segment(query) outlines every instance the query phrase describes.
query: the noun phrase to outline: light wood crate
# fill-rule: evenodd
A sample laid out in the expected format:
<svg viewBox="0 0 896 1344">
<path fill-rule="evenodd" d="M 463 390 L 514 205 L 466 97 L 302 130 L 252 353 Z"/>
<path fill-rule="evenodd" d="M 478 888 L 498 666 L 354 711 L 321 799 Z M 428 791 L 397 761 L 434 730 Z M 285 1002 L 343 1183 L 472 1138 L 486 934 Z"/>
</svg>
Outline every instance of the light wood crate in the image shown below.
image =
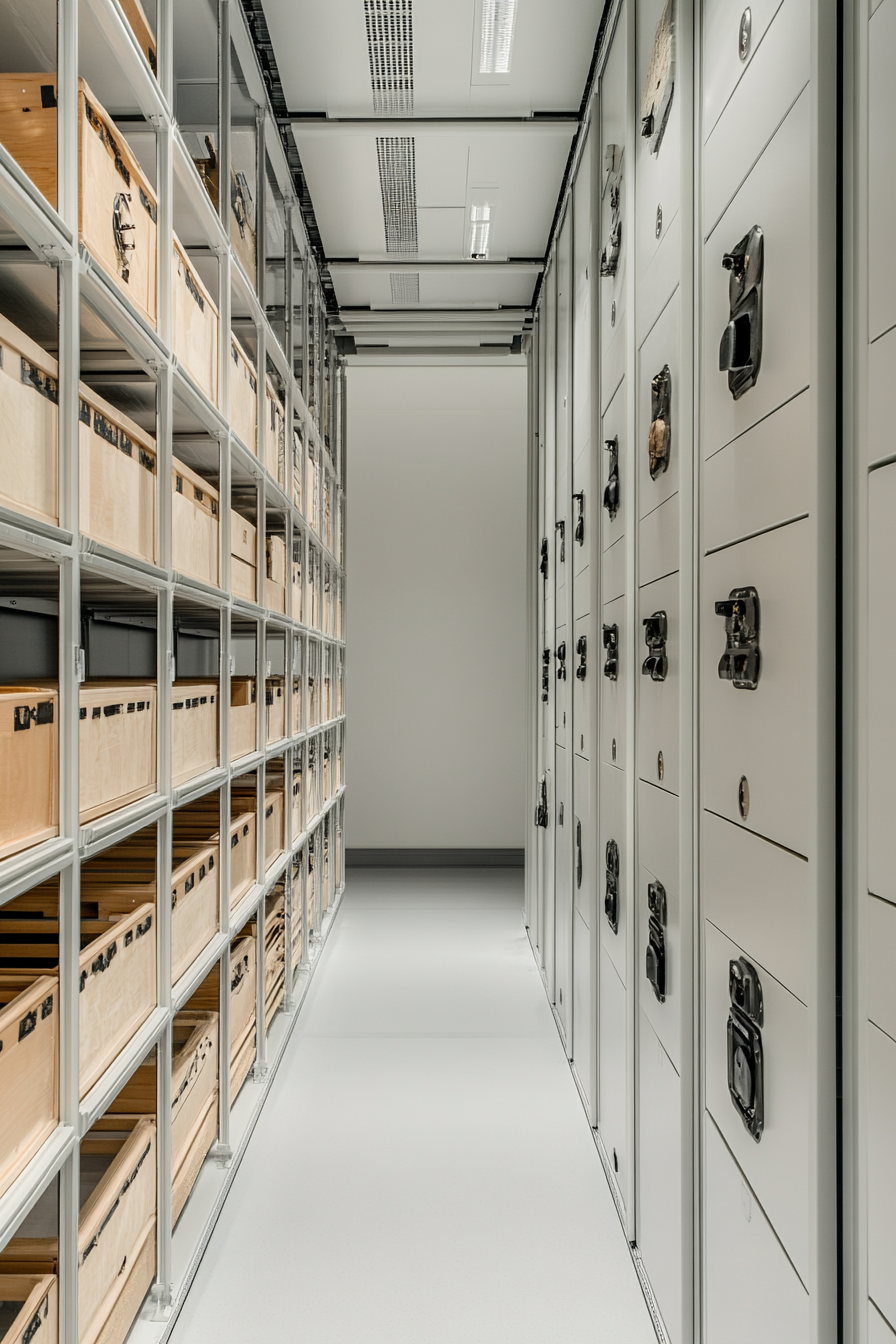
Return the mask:
<svg viewBox="0 0 896 1344">
<path fill-rule="evenodd" d="M 255 678 L 247 677 L 231 678 L 231 701 L 230 718 L 231 740 L 231 760 L 235 761 L 256 751 L 257 721 L 255 686 Z"/>
<path fill-rule="evenodd" d="M 230 399 L 231 413 L 231 428 L 243 444 L 253 453 L 257 453 L 257 425 L 258 403 L 257 373 L 238 339 L 231 337 L 231 353 L 232 359 Z"/>
<path fill-rule="evenodd" d="M 265 985 L 265 1032 L 269 1030 L 273 1018 L 282 1003 L 285 993 L 285 961 L 286 939 L 285 908 L 285 890 L 281 882 L 265 899 L 265 940 L 264 963 Z M 250 936 L 257 944 L 258 930 L 257 917 L 253 917 L 244 927 L 239 936 Z"/>
<path fill-rule="evenodd" d="M 257 602 L 257 583 L 256 530 L 255 525 L 234 510 L 231 510 L 231 590 L 234 595 L 255 603 Z"/>
<path fill-rule="evenodd" d="M 266 404 L 264 450 L 264 465 L 275 481 L 285 486 L 285 410 L 270 377 L 266 377 Z"/>
<path fill-rule="evenodd" d="M 251 794 L 235 792 L 232 798 L 232 816 L 228 831 L 230 839 L 231 883 L 231 910 L 255 883 L 257 857 L 256 838 L 255 791 Z M 206 844 L 218 846 L 220 842 L 218 801 L 216 796 L 214 803 L 203 806 L 205 799 L 175 814 L 176 821 L 174 848 L 179 858 L 189 857 L 193 860 L 198 859 L 200 847 Z"/>
<path fill-rule="evenodd" d="M 286 705 L 285 682 L 284 678 L 267 678 L 265 685 L 266 723 L 266 744 L 269 745 L 284 738 L 286 734 Z"/>
<path fill-rule="evenodd" d="M 189 258 L 183 246 L 175 235 L 173 242 L 172 285 L 172 339 L 173 351 L 179 363 L 191 376 L 212 403 L 218 405 L 219 311 L 211 295 Z"/>
<path fill-rule="evenodd" d="M 0 1096 L 4 1099 L 0 1109 L 0 1197 L 21 1173 L 56 1127 L 59 1115 L 58 1086 L 58 979 L 44 974 L 0 970 Z"/>
<path fill-rule="evenodd" d="M 144 10 L 139 0 L 120 0 L 121 7 L 139 47 L 145 56 L 153 74 L 157 76 L 157 55 L 155 38 Z"/>
<path fill-rule="evenodd" d="M 0 314 L 0 423 L 4 427 L 0 439 L 0 504 L 52 525 L 58 522 L 58 367 L 56 360 Z"/>
<path fill-rule="evenodd" d="M 175 571 L 190 576 L 215 587 L 219 586 L 219 493 L 202 477 L 176 458 L 173 460 L 172 545 L 172 566 Z"/>
<path fill-rule="evenodd" d="M 293 754 L 293 772 L 291 814 L 291 837 L 294 842 L 304 829 L 304 799 L 303 776 L 303 763 L 301 749 L 297 748 Z"/>
<path fill-rule="evenodd" d="M 269 869 L 272 864 L 284 851 L 283 825 L 284 817 L 284 795 L 281 790 L 265 792 L 265 826 L 264 830 L 265 844 L 265 868 Z"/>
<path fill-rule="evenodd" d="M 156 1006 L 156 929 L 155 904 L 146 903 L 120 919 L 110 922 L 82 951 L 80 957 L 79 1035 L 80 1041 L 80 1097 L 85 1095 L 117 1057 Z M 87 922 L 82 920 L 82 931 Z"/>
<path fill-rule="evenodd" d="M 291 576 L 292 592 L 291 596 L 292 606 L 291 614 L 294 621 L 302 621 L 302 607 L 304 587 L 303 580 L 303 537 L 294 534 L 292 546 L 292 557 Z"/>
<path fill-rule="evenodd" d="M 12 1274 L 2 1273 L 0 1279 L 0 1344 L 58 1344 L 58 1281 L 55 1274 Z M 11 1316 L 11 1323 L 6 1325 Z"/>
<path fill-rule="evenodd" d="M 257 872 L 257 849 L 256 816 L 255 811 L 243 811 L 232 820 L 230 829 L 231 885 L 231 895 L 230 908 L 233 909 L 256 882 Z"/>
<path fill-rule="evenodd" d="M 26 686 L 0 687 L 0 844 L 0 859 L 58 835 L 58 695 L 55 689 Z"/>
<path fill-rule="evenodd" d="M 128 417 L 82 383 L 80 388 L 79 449 L 79 494 L 80 526 L 83 533 L 117 550 L 152 563 L 158 560 L 157 490 L 157 456 L 155 440 Z"/>
<path fill-rule="evenodd" d="M 268 610 L 285 613 L 286 607 L 286 546 L 283 539 L 275 535 L 266 536 L 266 560 L 265 605 Z"/>
<path fill-rule="evenodd" d="M 87 682 L 80 687 L 80 730 L 79 734 L 80 774 L 80 820 L 82 825 L 97 817 L 135 801 L 153 792 L 156 786 L 156 687 L 154 683 L 122 682 Z"/>
<path fill-rule="evenodd" d="M 231 944 L 230 961 L 230 1070 L 231 1104 L 233 1104 L 255 1058 L 256 1050 L 256 939 L 251 936 L 241 936 Z M 219 967 L 217 965 L 189 1001 L 188 1012 L 216 1011 L 219 1004 Z"/>
<path fill-rule="evenodd" d="M 245 180 L 242 174 L 231 169 L 231 196 L 230 239 L 232 248 L 253 289 L 257 289 L 255 207 L 252 197 L 252 185 Z"/>
<path fill-rule="evenodd" d="M 90 253 L 153 328 L 157 324 L 157 198 L 125 139 L 83 80 L 79 80 L 78 116 L 79 235 Z M 53 207 L 57 206 L 57 120 L 55 72 L 45 73 L 13 73 L 0 75 L 0 140 Z"/>
<path fill-rule="evenodd" d="M 171 689 L 172 701 L 172 784 L 176 787 L 217 767 L 218 760 L 218 683 L 213 681 L 185 680 L 174 682 Z"/>
<path fill-rule="evenodd" d="M 318 527 L 316 506 L 319 498 L 319 486 L 318 482 L 319 470 L 313 439 L 309 436 L 306 451 L 304 481 L 304 496 L 303 513 L 306 520 L 316 532 Z"/>
<path fill-rule="evenodd" d="M 302 701 L 303 679 L 297 676 L 293 681 L 293 735 L 297 732 L 301 731 L 303 727 L 303 710 Z"/>
</svg>

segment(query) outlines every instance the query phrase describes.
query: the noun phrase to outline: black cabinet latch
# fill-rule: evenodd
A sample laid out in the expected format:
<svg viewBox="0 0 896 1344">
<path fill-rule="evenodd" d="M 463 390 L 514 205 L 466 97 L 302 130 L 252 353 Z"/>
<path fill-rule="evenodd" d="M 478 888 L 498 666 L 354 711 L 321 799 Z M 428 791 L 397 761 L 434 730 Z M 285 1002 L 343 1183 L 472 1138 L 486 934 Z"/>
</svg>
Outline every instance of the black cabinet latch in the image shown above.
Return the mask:
<svg viewBox="0 0 896 1344">
<path fill-rule="evenodd" d="M 760 604 L 758 593 L 754 586 L 732 589 L 727 600 L 715 602 L 715 614 L 725 617 L 726 647 L 718 666 L 719 679 L 731 681 L 736 689 L 756 690 L 761 670 L 761 654 L 759 644 Z"/>
<path fill-rule="evenodd" d="M 668 667 L 668 661 L 666 653 L 667 625 L 667 616 L 665 611 L 659 611 L 644 619 L 645 637 L 648 654 L 642 665 L 641 671 L 643 675 L 648 675 L 656 682 L 663 682 L 666 678 Z"/>
<path fill-rule="evenodd" d="M 576 874 L 576 885 L 577 889 L 581 889 L 583 873 L 582 840 L 582 829 L 581 822 L 577 817 L 576 822 L 576 841 L 577 851 Z"/>
<path fill-rule="evenodd" d="M 611 521 L 615 519 L 619 505 L 618 447 L 618 436 L 604 441 L 605 450 L 609 452 L 609 471 L 607 483 L 603 495 L 603 506 L 607 511 Z"/>
<path fill-rule="evenodd" d="M 558 660 L 557 679 L 564 681 L 567 679 L 566 659 L 566 644 L 563 640 L 555 652 L 555 656 Z"/>
<path fill-rule="evenodd" d="M 583 635 L 578 638 L 576 646 L 576 652 L 579 659 L 579 663 L 576 669 L 576 678 L 581 681 L 586 680 L 587 670 L 586 658 L 587 652 L 587 637 Z"/>
<path fill-rule="evenodd" d="M 671 449 L 671 372 L 668 365 L 664 365 L 663 369 L 653 377 L 651 384 L 651 420 L 648 443 L 650 477 L 655 480 L 668 469 Z"/>
<path fill-rule="evenodd" d="M 539 782 L 534 824 L 537 827 L 547 828 L 548 824 L 548 809 L 546 780 L 543 776 Z"/>
<path fill-rule="evenodd" d="M 546 537 L 542 539 L 540 550 L 540 562 L 539 567 L 542 577 L 546 580 L 548 576 L 548 554 L 549 552 L 548 541 Z"/>
<path fill-rule="evenodd" d="M 611 216 L 609 239 L 602 252 L 600 262 L 600 274 L 602 278 L 614 277 L 617 273 L 619 256 L 621 247 L 621 220 L 620 205 L 623 147 L 616 144 L 606 144 L 604 156 L 605 184 L 604 191 L 609 187 Z"/>
<path fill-rule="evenodd" d="M 584 491 L 573 493 L 572 499 L 576 501 L 578 508 L 578 514 L 574 534 L 574 539 L 580 546 L 584 545 L 585 535 L 584 506 Z"/>
<path fill-rule="evenodd" d="M 603 670 L 604 677 L 612 681 L 616 681 L 618 673 L 618 624 L 603 625 L 603 644 L 606 654 Z"/>
<path fill-rule="evenodd" d="M 719 354 L 719 371 L 727 371 L 729 389 L 735 401 L 755 384 L 760 369 L 762 349 L 762 286 L 764 263 L 764 241 L 761 227 L 755 225 L 729 253 L 723 254 L 722 265 L 729 273 L 729 320 L 721 339 Z"/>
<path fill-rule="evenodd" d="M 740 1115 L 745 1127 L 757 1143 L 761 1140 L 764 1122 L 763 1055 L 760 1029 L 763 1025 L 763 998 L 760 980 L 754 966 L 741 956 L 729 962 L 729 986 L 730 1006 L 727 1031 L 728 1086 L 733 1105 Z"/>
<path fill-rule="evenodd" d="M 648 933 L 648 942 L 646 952 L 646 974 L 657 999 L 661 1003 L 665 1001 L 666 987 L 666 956 L 664 928 L 667 916 L 667 902 L 665 890 L 661 882 L 649 882 L 647 895 L 649 912 Z"/>
<path fill-rule="evenodd" d="M 565 520 L 558 520 L 555 524 L 555 532 L 559 533 L 559 563 L 565 563 Z"/>
<path fill-rule="evenodd" d="M 619 851 L 615 839 L 610 839 L 606 844 L 605 867 L 605 889 L 604 908 L 606 917 L 614 934 L 618 934 L 618 890 L 619 868 Z"/>
<path fill-rule="evenodd" d="M 542 677 L 541 681 L 542 691 L 542 702 L 547 703 L 549 699 L 550 685 L 551 649 L 545 648 L 542 654 Z"/>
</svg>

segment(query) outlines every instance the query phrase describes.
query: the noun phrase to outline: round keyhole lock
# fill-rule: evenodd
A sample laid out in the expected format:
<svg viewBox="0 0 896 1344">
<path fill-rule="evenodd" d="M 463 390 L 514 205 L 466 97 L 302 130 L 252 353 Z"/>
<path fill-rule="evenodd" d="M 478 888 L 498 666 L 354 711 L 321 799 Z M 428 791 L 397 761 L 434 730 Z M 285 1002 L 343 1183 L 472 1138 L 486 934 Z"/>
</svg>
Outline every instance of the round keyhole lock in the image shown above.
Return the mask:
<svg viewBox="0 0 896 1344">
<path fill-rule="evenodd" d="M 612 751 L 612 761 L 615 762 L 617 754 L 617 746 L 616 741 L 614 738 L 612 741 L 611 753 Z"/>
<path fill-rule="evenodd" d="M 750 796 L 749 783 L 746 776 L 742 776 L 739 782 L 738 791 L 738 804 L 740 816 L 744 821 L 748 817 L 750 805 Z"/>
<path fill-rule="evenodd" d="M 616 304 L 614 300 L 611 305 L 611 327 L 615 327 L 616 315 Z"/>
<path fill-rule="evenodd" d="M 750 50 L 752 19 L 750 7 L 747 7 L 742 14 L 739 27 L 738 46 L 739 57 L 742 62 L 746 60 Z"/>
<path fill-rule="evenodd" d="M 655 228 L 655 235 L 658 240 L 660 236 L 662 229 L 663 213 L 661 204 L 657 206 Z"/>
<path fill-rule="evenodd" d="M 659 781 L 662 781 L 664 777 L 664 759 L 662 751 L 659 751 L 657 758 L 657 772 Z"/>
</svg>

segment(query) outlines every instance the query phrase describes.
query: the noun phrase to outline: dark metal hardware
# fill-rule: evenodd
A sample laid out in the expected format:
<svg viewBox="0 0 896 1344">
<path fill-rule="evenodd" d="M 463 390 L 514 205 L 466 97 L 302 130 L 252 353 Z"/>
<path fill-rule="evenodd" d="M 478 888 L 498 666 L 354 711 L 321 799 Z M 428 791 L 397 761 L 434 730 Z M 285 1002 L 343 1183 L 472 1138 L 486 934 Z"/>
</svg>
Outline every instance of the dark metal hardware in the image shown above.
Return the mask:
<svg viewBox="0 0 896 1344">
<path fill-rule="evenodd" d="M 559 532 L 559 542 L 560 546 L 559 559 L 560 563 L 565 563 L 565 520 L 558 520 L 555 524 L 555 532 Z"/>
<path fill-rule="evenodd" d="M 619 868 L 619 851 L 615 839 L 610 839 L 606 844 L 605 865 L 605 889 L 604 908 L 606 917 L 614 934 L 618 934 L 618 890 Z"/>
<path fill-rule="evenodd" d="M 576 841 L 577 851 L 576 874 L 576 885 L 577 889 L 581 889 L 583 873 L 582 838 L 582 828 L 580 820 L 576 819 Z"/>
<path fill-rule="evenodd" d="M 762 349 L 762 285 L 764 265 L 764 241 L 761 227 L 755 225 L 729 253 L 723 254 L 722 265 L 729 273 L 729 320 L 721 339 L 719 355 L 719 370 L 727 371 L 729 389 L 735 401 L 755 384 L 760 369 Z"/>
<path fill-rule="evenodd" d="M 542 702 L 547 703 L 549 699 L 550 685 L 551 649 L 545 648 L 542 654 Z"/>
<path fill-rule="evenodd" d="M 539 782 L 538 791 L 538 799 L 535 812 L 535 827 L 547 828 L 548 824 L 548 808 L 546 778 L 543 776 Z"/>
<path fill-rule="evenodd" d="M 614 277 L 617 273 L 621 244 L 621 227 L 620 204 L 623 148 L 616 144 L 609 144 L 605 146 L 604 167 L 606 175 L 605 189 L 609 186 L 611 214 L 610 231 L 608 241 L 602 252 L 600 262 L 600 274 L 602 278 Z"/>
<path fill-rule="evenodd" d="M 616 681 L 618 673 L 618 624 L 603 625 L 603 645 L 606 652 L 606 656 L 603 671 L 604 676 L 611 681 Z"/>
<path fill-rule="evenodd" d="M 578 514 L 574 534 L 574 539 L 580 546 L 584 545 L 585 535 L 584 508 L 584 492 L 580 491 L 573 494 L 572 498 L 577 502 L 578 508 Z"/>
<path fill-rule="evenodd" d="M 619 503 L 618 447 L 618 436 L 604 441 L 605 450 L 610 454 L 608 478 L 603 497 L 603 507 L 607 510 L 610 520 L 614 520 L 618 511 Z"/>
<path fill-rule="evenodd" d="M 567 679 L 566 658 L 566 644 L 563 640 L 555 652 L 555 656 L 558 660 L 557 679 L 565 681 Z"/>
<path fill-rule="evenodd" d="M 640 108 L 641 124 L 641 136 L 649 140 L 649 152 L 653 155 L 658 155 L 668 121 L 674 93 L 676 69 L 676 50 L 675 9 L 674 0 L 666 0 L 657 27 Z"/>
<path fill-rule="evenodd" d="M 727 1030 L 728 1083 L 731 1099 L 745 1127 L 758 1144 L 764 1125 L 763 1055 L 761 1033 L 763 1022 L 763 999 L 761 985 L 756 968 L 744 957 L 729 962 L 729 988 L 730 1006 Z"/>
<path fill-rule="evenodd" d="M 586 680 L 587 670 L 587 665 L 586 661 L 587 653 L 587 637 L 583 635 L 578 638 L 576 646 L 576 652 L 579 658 L 579 664 L 576 670 L 576 678 L 581 681 Z"/>
<path fill-rule="evenodd" d="M 667 616 L 665 611 L 659 611 L 644 619 L 645 640 L 649 654 L 643 663 L 641 670 L 643 675 L 648 675 L 656 682 L 665 681 L 668 669 L 668 661 L 666 653 L 667 625 Z"/>
<path fill-rule="evenodd" d="M 667 902 L 665 890 L 662 883 L 656 881 L 648 884 L 647 894 L 649 915 L 648 930 L 648 942 L 646 952 L 646 975 L 659 1002 L 664 1002 L 666 994 L 666 952 L 664 928 L 667 916 Z"/>
<path fill-rule="evenodd" d="M 718 666 L 719 679 L 731 681 L 736 689 L 753 690 L 757 688 L 761 670 L 761 654 L 759 645 L 760 605 L 758 593 L 753 586 L 732 589 L 727 600 L 715 602 L 715 614 L 725 617 L 726 647 Z"/>
<path fill-rule="evenodd" d="M 118 192 L 114 198 L 112 224 L 119 276 L 125 282 L 129 281 L 131 260 L 136 247 L 136 242 L 131 235 L 136 231 L 132 218 L 130 205 L 131 201 L 131 192 Z"/>
<path fill-rule="evenodd" d="M 549 550 L 547 537 L 542 539 L 540 550 L 540 559 L 539 568 L 542 576 L 546 581 L 548 574 L 548 556 Z"/>
<path fill-rule="evenodd" d="M 672 387 L 671 372 L 667 363 L 653 378 L 651 384 L 651 420 L 648 443 L 650 477 L 655 480 L 668 469 L 671 449 L 671 401 Z"/>
</svg>

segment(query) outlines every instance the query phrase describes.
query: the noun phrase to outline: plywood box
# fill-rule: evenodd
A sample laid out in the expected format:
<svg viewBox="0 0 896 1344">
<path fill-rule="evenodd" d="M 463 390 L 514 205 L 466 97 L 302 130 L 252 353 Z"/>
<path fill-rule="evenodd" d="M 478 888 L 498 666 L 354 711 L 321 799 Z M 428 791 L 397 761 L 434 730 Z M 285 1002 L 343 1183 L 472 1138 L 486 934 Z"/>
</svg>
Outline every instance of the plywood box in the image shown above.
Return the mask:
<svg viewBox="0 0 896 1344">
<path fill-rule="evenodd" d="M 0 859 L 58 835 L 58 695 L 56 690 L 26 686 L 0 687 Z"/>
<path fill-rule="evenodd" d="M 265 899 L 265 938 L 264 961 L 265 991 L 265 1031 L 269 1031 L 272 1020 L 283 1001 L 285 993 L 285 960 L 286 942 L 285 919 L 285 892 L 281 882 Z M 258 932 L 257 919 L 252 919 L 241 932 L 241 936 L 250 935 L 257 944 Z"/>
<path fill-rule="evenodd" d="M 268 869 L 283 852 L 284 848 L 283 830 L 284 812 L 284 796 L 282 791 L 268 791 L 265 796 L 265 868 Z"/>
<path fill-rule="evenodd" d="M 266 562 L 265 605 L 268 610 L 285 613 L 286 605 L 286 547 L 283 539 L 274 535 L 266 537 Z"/>
<path fill-rule="evenodd" d="M 216 840 L 197 850 L 187 857 L 175 862 L 172 875 L 171 951 L 173 984 L 185 973 L 218 931 L 219 919 L 218 879 L 219 861 L 219 848 Z"/>
<path fill-rule="evenodd" d="M 55 1274 L 16 1274 L 2 1273 L 0 1280 L 0 1344 L 58 1344 L 58 1281 Z"/>
<path fill-rule="evenodd" d="M 216 1011 L 204 1012 L 182 1012 L 176 1015 L 173 1025 L 172 1090 L 172 1220 L 176 1223 L 192 1190 L 204 1160 L 217 1135 L 218 1117 L 218 1055 L 219 1017 Z"/>
<path fill-rule="evenodd" d="M 230 909 L 233 909 L 256 882 L 257 874 L 257 852 L 256 815 L 254 810 L 242 812 L 232 820 L 230 829 L 231 889 Z"/>
<path fill-rule="evenodd" d="M 231 761 L 256 752 L 257 721 L 255 679 L 250 677 L 231 678 L 231 705 L 230 718 L 231 740 Z"/>
<path fill-rule="evenodd" d="M 0 423 L 4 428 L 0 438 L 0 504 L 44 522 L 55 524 L 58 520 L 58 368 L 56 360 L 0 314 Z"/>
<path fill-rule="evenodd" d="M 79 493 L 80 527 L 83 533 L 115 549 L 152 563 L 158 559 L 157 492 L 157 457 L 155 440 L 129 418 L 82 383 L 80 388 L 79 449 Z"/>
<path fill-rule="evenodd" d="M 257 425 L 258 403 L 257 377 L 255 369 L 239 342 L 232 336 L 231 341 L 232 362 L 230 398 L 231 428 L 243 444 L 254 454 L 257 450 Z"/>
<path fill-rule="evenodd" d="M 230 1071 L 231 1105 L 235 1099 L 254 1061 L 256 1052 L 255 1034 L 256 1018 L 256 958 L 255 937 L 242 936 L 231 944 L 230 963 Z M 217 965 L 189 1001 L 189 1012 L 215 1011 L 219 1003 L 219 969 Z"/>
<path fill-rule="evenodd" d="M 303 508 L 304 499 L 302 481 L 304 450 L 302 439 L 298 429 L 294 429 L 292 447 L 292 474 L 293 502 L 296 508 L 301 512 Z"/>
<path fill-rule="evenodd" d="M 153 74 L 157 76 L 157 56 L 155 38 L 146 15 L 139 0 L 120 0 L 121 7 L 139 47 L 145 56 Z"/>
<path fill-rule="evenodd" d="M 135 801 L 153 792 L 156 786 L 156 687 L 154 683 L 120 682 L 87 682 L 80 687 L 80 731 L 79 735 L 80 777 L 80 820 L 82 825 L 99 816 Z"/>
<path fill-rule="evenodd" d="M 244 173 L 231 169 L 231 198 L 230 241 L 235 254 L 250 284 L 256 289 L 256 214 L 251 185 Z"/>
<path fill-rule="evenodd" d="M 0 1111 L 0 1196 L 4 1193 L 24 1169 L 56 1127 L 59 1115 L 58 1086 L 58 979 L 54 976 L 0 971 L 0 1095 L 4 1099 Z"/>
<path fill-rule="evenodd" d="M 156 196 L 124 138 L 83 80 L 79 80 L 78 109 L 79 235 L 90 253 L 153 328 L 156 324 L 157 224 Z M 52 205 L 57 206 L 57 115 L 56 72 L 0 74 L 0 140 Z"/>
<path fill-rule="evenodd" d="M 79 1036 L 80 1052 L 80 1097 L 84 1096 L 119 1055 L 156 1005 L 156 924 L 154 904 L 146 903 L 120 919 L 113 921 L 84 947 L 80 956 Z M 82 938 L 85 925 L 90 930 L 90 924 L 82 920 Z"/>
<path fill-rule="evenodd" d="M 286 706 L 285 683 L 284 678 L 269 678 L 266 682 L 265 698 L 266 704 L 266 741 L 268 745 L 281 740 L 286 734 Z"/>
<path fill-rule="evenodd" d="M 302 751 L 298 748 L 293 751 L 293 771 L 291 817 L 292 837 L 293 841 L 300 835 L 304 827 L 304 803 Z"/>
<path fill-rule="evenodd" d="M 173 462 L 172 543 L 172 566 L 174 570 L 216 587 L 219 583 L 219 492 L 201 476 L 176 458 Z"/>
<path fill-rule="evenodd" d="M 300 677 L 295 677 L 293 681 L 293 735 L 302 730 L 303 725 L 302 704 L 303 679 Z"/>
<path fill-rule="evenodd" d="M 303 512 L 306 520 L 314 530 L 318 531 L 317 512 L 317 503 L 319 499 L 319 470 L 313 438 L 309 435 L 306 451 L 304 485 L 304 503 Z"/>
<path fill-rule="evenodd" d="M 257 585 L 256 528 L 252 523 L 234 510 L 231 510 L 231 593 L 252 602 L 257 602 Z"/>
<path fill-rule="evenodd" d="M 303 581 L 303 537 L 294 533 L 292 545 L 292 610 L 291 614 L 294 621 L 302 621 Z"/>
<path fill-rule="evenodd" d="M 213 681 L 177 681 L 172 686 L 172 785 L 178 786 L 215 768 L 218 762 L 218 683 Z"/>
<path fill-rule="evenodd" d="M 172 337 L 173 351 L 179 363 L 189 374 L 213 404 L 218 404 L 218 379 L 219 315 L 217 306 L 197 271 L 192 265 L 182 245 L 175 235 L 173 243 L 172 284 Z"/>
<path fill-rule="evenodd" d="M 266 377 L 266 404 L 264 451 L 264 464 L 271 476 L 282 485 L 285 485 L 285 410 L 271 379 Z"/>
</svg>

